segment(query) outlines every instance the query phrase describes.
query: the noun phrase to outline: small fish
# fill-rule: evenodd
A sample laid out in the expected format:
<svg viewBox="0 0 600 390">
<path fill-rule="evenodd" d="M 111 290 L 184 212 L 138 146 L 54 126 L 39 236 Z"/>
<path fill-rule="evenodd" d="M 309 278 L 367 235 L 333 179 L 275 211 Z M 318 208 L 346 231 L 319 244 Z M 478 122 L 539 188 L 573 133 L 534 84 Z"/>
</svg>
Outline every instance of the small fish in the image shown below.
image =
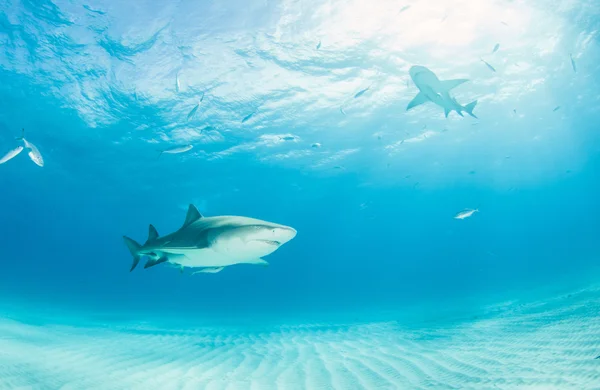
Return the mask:
<svg viewBox="0 0 600 390">
<path fill-rule="evenodd" d="M 225 268 L 223 267 L 206 267 L 208 268 L 204 268 L 198 271 L 193 272 L 191 275 L 194 275 L 200 273 L 217 273 L 223 270 Z"/>
<path fill-rule="evenodd" d="M 596 359 L 600 359 L 600 355 L 595 358 Z"/>
<path fill-rule="evenodd" d="M 554 112 L 558 111 L 561 107 L 562 106 L 557 106 L 553 109 L 553 113 Z"/>
<path fill-rule="evenodd" d="M 343 107 L 340 107 L 340 111 L 343 115 L 347 115 L 346 114 L 344 111 Z"/>
<path fill-rule="evenodd" d="M 188 121 L 193 118 L 197 111 L 198 111 L 200 104 L 200 102 L 188 113 L 187 117 L 187 121 Z"/>
<path fill-rule="evenodd" d="M 180 91 L 180 84 L 179 73 L 177 73 L 176 78 L 176 92 L 179 93 Z"/>
<path fill-rule="evenodd" d="M 493 48 L 492 53 L 493 53 L 497 52 L 500 46 L 499 42 L 498 44 L 497 42 Z"/>
<path fill-rule="evenodd" d="M 202 102 L 205 96 L 205 92 L 202 92 L 201 98 L 200 99 L 200 104 Z"/>
<path fill-rule="evenodd" d="M 44 165 L 44 161 L 42 156 L 37 147 L 23 138 L 23 142 L 25 143 L 25 148 L 29 149 L 28 155 L 31 160 L 32 161 L 37 165 L 41 167 L 45 166 Z"/>
<path fill-rule="evenodd" d="M 468 218 L 472 215 L 479 211 L 479 209 L 468 209 L 470 210 L 466 210 L 462 211 L 454 216 L 454 219 L 463 219 Z"/>
<path fill-rule="evenodd" d="M 159 155 L 158 157 L 159 159 L 162 154 L 178 154 L 186 152 L 192 149 L 193 145 L 189 144 L 191 145 L 178 146 L 162 150 L 159 151 Z"/>
<path fill-rule="evenodd" d="M 406 11 L 407 10 L 412 6 L 409 5 L 405 5 L 407 6 L 402 7 L 399 12 L 399 14 Z"/>
<path fill-rule="evenodd" d="M 370 86 L 366 88 L 362 90 L 361 90 L 354 95 L 354 97 L 355 99 L 361 96 L 365 93 L 370 89 Z"/>
<path fill-rule="evenodd" d="M 476 173 L 476 171 L 474 170 L 472 170 L 468 173 L 471 175 L 477 174 Z"/>
<path fill-rule="evenodd" d="M 474 213 L 480 211 L 477 209 L 469 209 L 460 212 L 455 215 L 454 219 L 457 219 L 462 220 L 471 217 Z"/>
<path fill-rule="evenodd" d="M 23 148 L 24 150 L 23 146 L 18 146 L 18 147 L 8 152 L 1 158 L 0 159 L 0 164 L 3 164 L 10 160 L 22 152 Z"/>
<path fill-rule="evenodd" d="M 283 136 L 285 137 L 280 137 L 280 140 L 287 141 L 292 141 L 296 139 L 294 136 Z"/>
<path fill-rule="evenodd" d="M 496 72 L 496 69 L 491 65 L 487 62 L 480 58 L 480 59 L 488 68 L 494 72 Z"/>
<path fill-rule="evenodd" d="M 508 26 L 508 24 L 506 22 L 502 21 L 500 23 L 506 26 Z"/>
<path fill-rule="evenodd" d="M 316 47 L 316 50 L 319 50 L 321 46 L 321 41 L 319 41 Z"/>
<path fill-rule="evenodd" d="M 516 114 L 517 114 L 517 110 L 515 109 L 513 109 L 513 113 Z"/>
<path fill-rule="evenodd" d="M 321 146 L 321 144 L 319 143 L 314 143 L 310 146 L 313 148 L 320 148 Z"/>
<path fill-rule="evenodd" d="M 572 54 L 570 54 L 570 59 L 572 67 L 574 72 L 577 73 L 577 69 L 576 64 L 572 56 Z"/>
<path fill-rule="evenodd" d="M 246 116 L 242 119 L 241 123 L 244 123 L 250 119 L 251 119 L 254 114 L 254 113 L 255 112 L 251 113 Z"/>
</svg>

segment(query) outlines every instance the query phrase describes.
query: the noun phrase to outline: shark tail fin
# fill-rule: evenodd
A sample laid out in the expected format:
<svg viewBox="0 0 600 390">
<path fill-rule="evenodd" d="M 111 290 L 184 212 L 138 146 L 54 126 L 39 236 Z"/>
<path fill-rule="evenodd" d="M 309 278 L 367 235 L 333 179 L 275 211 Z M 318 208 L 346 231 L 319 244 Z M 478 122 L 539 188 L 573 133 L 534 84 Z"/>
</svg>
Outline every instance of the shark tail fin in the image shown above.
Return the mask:
<svg viewBox="0 0 600 390">
<path fill-rule="evenodd" d="M 133 257 L 133 262 L 131 267 L 130 272 L 134 270 L 138 264 L 140 260 L 140 257 L 139 252 L 141 248 L 141 245 L 129 237 L 123 236 L 125 243 Z"/>
<path fill-rule="evenodd" d="M 464 107 L 465 111 L 471 116 L 477 119 L 477 117 L 473 112 L 474 109 L 477 104 L 477 100 L 475 100 Z"/>
</svg>

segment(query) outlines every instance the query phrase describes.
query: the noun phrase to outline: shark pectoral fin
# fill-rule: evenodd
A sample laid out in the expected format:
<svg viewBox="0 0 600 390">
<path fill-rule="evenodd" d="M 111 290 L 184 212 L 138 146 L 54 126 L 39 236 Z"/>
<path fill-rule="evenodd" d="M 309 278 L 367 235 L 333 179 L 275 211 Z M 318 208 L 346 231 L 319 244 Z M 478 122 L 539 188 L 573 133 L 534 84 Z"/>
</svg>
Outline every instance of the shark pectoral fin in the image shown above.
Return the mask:
<svg viewBox="0 0 600 390">
<path fill-rule="evenodd" d="M 168 261 L 168 257 L 163 255 L 159 258 L 155 260 L 151 259 L 148 260 L 144 266 L 145 269 Z"/>
<path fill-rule="evenodd" d="M 248 263 L 252 264 L 261 265 L 265 267 L 269 266 L 269 263 L 266 261 L 260 258 L 256 258 L 258 259 L 253 260 Z"/>
<path fill-rule="evenodd" d="M 217 273 L 223 270 L 225 268 L 223 267 L 206 267 L 208 268 L 204 268 L 198 271 L 193 272 L 192 275 L 199 273 Z"/>
<path fill-rule="evenodd" d="M 406 110 L 408 111 L 409 110 L 428 101 L 428 100 L 425 94 L 421 92 L 419 92 L 411 101 L 408 105 Z"/>
<path fill-rule="evenodd" d="M 447 90 L 445 91 L 449 91 L 454 88 L 468 81 L 468 79 L 452 79 L 454 80 L 449 80 L 441 81 L 442 86 Z"/>
<path fill-rule="evenodd" d="M 450 111 L 448 108 L 444 108 L 445 113 L 445 117 L 448 118 Z"/>
</svg>

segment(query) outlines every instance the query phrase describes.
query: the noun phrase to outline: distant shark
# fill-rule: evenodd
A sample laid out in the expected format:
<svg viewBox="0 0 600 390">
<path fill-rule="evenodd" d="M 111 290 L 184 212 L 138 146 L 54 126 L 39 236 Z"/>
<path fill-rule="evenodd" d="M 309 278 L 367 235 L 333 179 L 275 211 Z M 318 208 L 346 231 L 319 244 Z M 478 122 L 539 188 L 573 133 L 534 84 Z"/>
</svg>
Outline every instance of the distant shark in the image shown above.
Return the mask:
<svg viewBox="0 0 600 390">
<path fill-rule="evenodd" d="M 296 236 L 296 230 L 290 227 L 247 217 L 227 216 L 203 217 L 194 205 L 190 204 L 184 224 L 180 229 L 173 233 L 160 237 L 153 225 L 149 225 L 149 236 L 145 244 L 141 245 L 124 235 L 125 242 L 133 257 L 133 263 L 130 271 L 136 268 L 142 256 L 150 258 L 143 268 L 148 268 L 158 264 L 166 262 L 180 266 L 181 270 L 185 267 L 203 268 L 202 273 L 215 273 L 221 271 L 223 267 L 238 264 L 254 264 L 269 265 L 261 257 L 269 255 Z"/>
<path fill-rule="evenodd" d="M 446 119 L 451 111 L 455 111 L 461 116 L 463 116 L 462 112 L 465 112 L 476 119 L 477 117 L 472 113 L 478 101 L 474 101 L 465 106 L 460 105 L 455 98 L 451 97 L 449 93 L 450 90 L 468 81 L 467 79 L 458 79 L 442 81 L 430 70 L 423 66 L 412 66 L 409 71 L 410 76 L 420 92 L 417 95 L 407 106 L 407 111 L 417 106 L 427 102 L 432 102 L 444 109 Z"/>
</svg>

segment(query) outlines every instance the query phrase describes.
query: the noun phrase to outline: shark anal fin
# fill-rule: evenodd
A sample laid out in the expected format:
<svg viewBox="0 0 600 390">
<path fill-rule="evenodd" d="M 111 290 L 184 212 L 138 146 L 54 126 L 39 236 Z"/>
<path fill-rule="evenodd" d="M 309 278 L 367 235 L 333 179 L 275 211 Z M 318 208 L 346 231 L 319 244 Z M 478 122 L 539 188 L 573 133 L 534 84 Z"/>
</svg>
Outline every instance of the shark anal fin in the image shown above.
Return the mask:
<svg viewBox="0 0 600 390">
<path fill-rule="evenodd" d="M 223 270 L 225 268 L 223 267 L 207 267 L 197 271 L 193 272 L 192 275 L 200 273 L 217 273 Z"/>
<path fill-rule="evenodd" d="M 182 227 L 183 228 L 184 228 L 188 226 L 194 222 L 202 218 L 202 216 L 195 206 L 191 203 L 188 208 L 188 210 L 185 221 Z"/>
<path fill-rule="evenodd" d="M 151 224 L 149 226 L 149 230 L 147 242 L 154 240 L 156 240 L 159 236 L 159 235 L 155 227 Z"/>
<path fill-rule="evenodd" d="M 168 257 L 167 256 L 163 256 L 155 260 L 151 259 L 148 260 L 144 266 L 145 269 L 165 262 L 168 261 Z"/>
<path fill-rule="evenodd" d="M 408 111 L 409 110 L 428 101 L 427 97 L 426 96 L 423 92 L 419 92 L 411 101 L 408 105 L 406 110 Z"/>
<path fill-rule="evenodd" d="M 449 80 L 441 81 L 441 83 L 443 87 L 446 91 L 449 91 L 454 88 L 470 80 L 466 79 L 452 79 L 454 80 Z"/>
</svg>

